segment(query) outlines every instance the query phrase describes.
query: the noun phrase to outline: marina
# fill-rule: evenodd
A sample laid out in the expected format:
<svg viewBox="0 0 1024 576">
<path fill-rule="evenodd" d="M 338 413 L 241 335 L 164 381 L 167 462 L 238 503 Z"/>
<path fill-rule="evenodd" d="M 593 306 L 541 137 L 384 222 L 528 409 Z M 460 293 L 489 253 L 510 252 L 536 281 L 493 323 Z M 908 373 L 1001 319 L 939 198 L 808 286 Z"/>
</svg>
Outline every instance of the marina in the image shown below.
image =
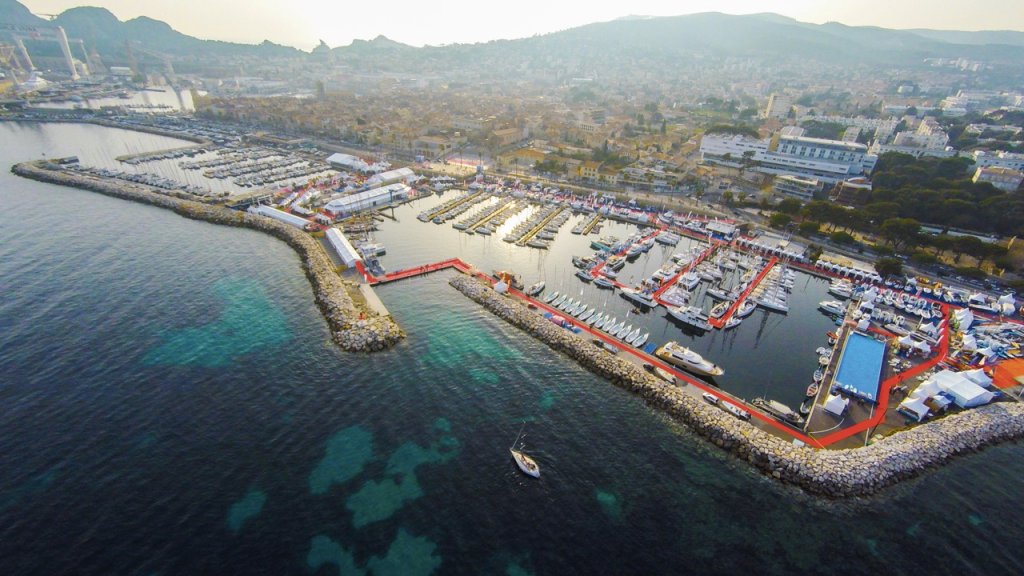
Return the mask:
<svg viewBox="0 0 1024 576">
<path fill-rule="evenodd" d="M 815 410 L 818 397 L 827 395 L 822 405 L 827 409 L 836 391 L 863 400 L 865 395 L 877 396 L 879 406 L 886 406 L 893 380 L 911 377 L 943 360 L 949 336 L 940 326 L 929 335 L 936 348 L 921 361 L 890 369 L 886 380 L 874 393 L 844 382 L 852 368 L 842 369 L 838 387 L 827 376 L 812 398 L 804 399 L 811 390 L 784 368 L 786 359 L 806 358 L 794 344 L 802 332 L 831 335 L 835 315 L 818 313 L 822 299 L 837 292 L 833 278 L 792 254 L 773 253 L 740 237 L 729 240 L 694 235 L 702 226 L 700 220 L 688 220 L 665 241 L 666 225 L 653 215 L 599 209 L 610 217 L 602 226 L 608 234 L 599 241 L 588 242 L 582 234 L 557 234 L 563 224 L 579 227 L 595 220 L 587 212 L 573 211 L 553 191 L 527 191 L 500 184 L 468 192 L 450 191 L 453 196 L 418 194 L 407 204 L 389 206 L 389 217 L 372 226 L 374 239 L 357 242 L 361 256 L 354 267 L 362 281 L 374 286 L 452 268 L 502 286 L 551 323 L 581 337 L 589 335 L 600 349 L 638 365 L 651 365 L 680 384 L 692 385 L 692 393 L 718 397 L 737 410 L 729 413 L 772 434 L 818 447 L 847 445 L 859 433 L 884 423 L 891 411 L 853 408 L 837 424 L 823 429 L 820 421 L 829 410 Z M 866 299 L 863 286 L 854 286 L 849 296 L 862 301 L 853 318 L 894 326 L 895 315 L 870 305 L 875 301 L 923 318 L 945 314 L 940 308 L 926 306 L 921 300 L 872 289 Z M 478 259 L 450 258 L 385 271 L 383 260 L 390 262 L 424 257 L 432 247 L 451 246 L 450 240 L 424 240 L 424 233 L 409 234 L 409 224 L 428 235 L 454 234 L 461 254 L 475 254 Z M 753 349 L 784 345 L 787 352 L 774 355 L 771 372 L 760 368 L 762 356 L 731 352 L 737 338 L 754 338 Z M 462 232 L 508 207 L 510 216 L 494 229 L 496 238 Z M 827 375 L 837 372 L 833 365 L 843 354 L 807 345 L 806 354 L 817 359 Z M 508 269 L 511 261 L 517 273 L 501 272 L 502 283 L 478 271 L 478 260 Z M 682 309 L 667 302 L 666 313 L 660 313 L 663 295 L 687 304 L 687 313 L 700 320 L 677 325 Z M 796 321 L 803 326 L 788 332 L 785 343 L 764 336 L 777 325 Z M 556 287 L 561 295 L 549 304 L 521 293 L 527 282 L 538 296 Z M 592 282 L 595 276 L 613 277 L 611 293 Z M 431 226 L 475 209 L 454 227 Z M 599 249 L 590 257 L 569 256 L 586 252 L 587 243 Z M 545 251 L 520 251 L 541 240 Z M 563 274 L 577 266 L 577 281 Z M 788 406 L 800 405 L 799 415 Z"/>
</svg>

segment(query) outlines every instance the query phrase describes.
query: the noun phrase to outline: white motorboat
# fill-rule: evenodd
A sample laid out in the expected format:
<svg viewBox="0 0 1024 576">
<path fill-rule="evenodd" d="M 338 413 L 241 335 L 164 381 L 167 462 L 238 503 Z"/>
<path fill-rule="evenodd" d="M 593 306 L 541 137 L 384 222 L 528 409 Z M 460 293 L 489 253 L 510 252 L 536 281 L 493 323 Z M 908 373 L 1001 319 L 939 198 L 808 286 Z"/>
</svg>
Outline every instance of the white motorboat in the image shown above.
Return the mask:
<svg viewBox="0 0 1024 576">
<path fill-rule="evenodd" d="M 651 308 L 657 307 L 658 303 L 654 300 L 652 295 L 644 292 L 638 289 L 622 288 L 620 294 L 624 297 L 633 302 Z"/>
<path fill-rule="evenodd" d="M 818 308 L 824 312 L 836 316 L 841 316 L 845 314 L 846 307 L 839 301 L 831 300 L 833 301 L 824 301 L 820 302 Z"/>
<path fill-rule="evenodd" d="M 737 309 L 734 314 L 734 318 L 744 318 L 750 315 L 756 308 L 756 303 L 753 301 L 748 299 L 744 299 L 739 305 Z"/>
<path fill-rule="evenodd" d="M 594 285 L 603 288 L 608 288 L 614 290 L 615 286 L 614 282 L 606 277 L 602 275 L 594 279 Z"/>
<path fill-rule="evenodd" d="M 669 315 L 674 319 L 690 327 L 700 330 L 706 331 L 712 329 L 708 321 L 707 317 L 700 308 L 691 306 L 685 307 L 676 307 L 667 309 Z"/>
<path fill-rule="evenodd" d="M 539 294 L 544 290 L 546 285 L 544 281 L 542 280 L 530 286 L 526 291 L 526 295 L 531 297 L 535 296 Z"/>
<path fill-rule="evenodd" d="M 718 319 L 725 315 L 733 303 L 729 300 L 725 300 L 713 306 L 709 313 L 709 317 Z"/>
<path fill-rule="evenodd" d="M 724 374 L 724 370 L 715 364 L 705 359 L 698 353 L 673 341 L 669 341 L 655 352 L 656 356 L 674 365 L 696 374 L 707 376 L 720 376 Z"/>
<path fill-rule="evenodd" d="M 632 344 L 635 347 L 640 348 L 649 340 L 650 333 L 648 332 L 638 337 Z"/>
</svg>

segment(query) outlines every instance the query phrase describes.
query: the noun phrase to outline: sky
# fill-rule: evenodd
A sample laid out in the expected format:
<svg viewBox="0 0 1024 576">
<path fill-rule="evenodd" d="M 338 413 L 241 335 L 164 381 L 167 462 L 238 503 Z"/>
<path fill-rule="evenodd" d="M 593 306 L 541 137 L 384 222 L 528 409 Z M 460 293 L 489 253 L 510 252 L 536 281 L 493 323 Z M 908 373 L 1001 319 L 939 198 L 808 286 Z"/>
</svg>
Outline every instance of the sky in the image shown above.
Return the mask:
<svg viewBox="0 0 1024 576">
<path fill-rule="evenodd" d="M 635 0 L 627 2 L 604 0 L 521 0 L 511 1 L 477 0 L 378 0 L 372 1 L 324 0 L 20 0 L 35 14 L 57 14 L 73 6 L 89 5 L 105 7 L 123 21 L 143 15 L 167 22 L 176 30 L 199 38 L 252 43 L 267 40 L 308 50 L 322 40 L 332 47 L 347 45 L 354 39 L 371 39 L 380 35 L 414 46 L 482 42 L 498 39 L 522 38 L 631 15 L 668 16 L 713 11 L 735 14 L 773 12 L 811 23 L 835 21 L 854 26 L 868 25 L 902 29 L 911 28 L 982 30 L 1024 29 L 1024 0 L 934 0 L 927 2 L 912 0 Z"/>
</svg>

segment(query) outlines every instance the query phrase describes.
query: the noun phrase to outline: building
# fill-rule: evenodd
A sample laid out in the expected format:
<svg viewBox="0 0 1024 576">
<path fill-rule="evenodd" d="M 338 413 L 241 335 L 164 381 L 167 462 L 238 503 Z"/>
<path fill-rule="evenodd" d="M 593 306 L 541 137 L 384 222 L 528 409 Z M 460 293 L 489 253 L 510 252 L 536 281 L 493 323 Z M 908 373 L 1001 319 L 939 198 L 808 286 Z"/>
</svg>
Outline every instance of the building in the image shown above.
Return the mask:
<svg viewBox="0 0 1024 576">
<path fill-rule="evenodd" d="M 882 144 L 877 141 L 871 150 L 878 155 L 889 152 L 897 152 L 911 155 L 918 158 L 926 156 L 945 158 L 956 155 L 956 150 L 947 146 L 949 137 L 933 118 L 925 118 L 914 131 L 902 131 L 897 133 L 891 144 Z"/>
<path fill-rule="evenodd" d="M 790 175 L 781 175 L 776 177 L 773 186 L 774 192 L 799 199 L 803 201 L 808 201 L 812 200 L 815 194 L 821 191 L 823 187 L 820 181 L 816 179 Z"/>
<path fill-rule="evenodd" d="M 357 262 L 362 260 L 361 256 L 343 234 L 337 229 L 332 227 L 327 230 L 326 235 L 328 242 L 346 267 L 353 267 Z"/>
<path fill-rule="evenodd" d="M 366 186 L 382 186 L 395 183 L 403 183 L 407 184 L 416 180 L 417 176 L 411 168 L 405 167 L 376 174 L 366 180 Z"/>
<path fill-rule="evenodd" d="M 1021 171 L 1024 171 L 1024 154 L 1013 153 L 1001 151 L 993 153 L 982 151 L 975 151 L 971 154 L 977 167 L 998 167 Z"/>
<path fill-rule="evenodd" d="M 303 230 L 307 229 L 311 222 L 299 216 L 279 210 L 270 206 L 264 205 L 255 205 L 248 208 L 247 212 L 268 217 Z"/>
<path fill-rule="evenodd" d="M 702 161 L 774 175 L 796 175 L 818 180 L 826 184 L 833 184 L 850 178 L 870 174 L 877 161 L 877 156 L 869 153 L 863 144 L 790 135 L 782 135 L 775 139 L 757 139 L 742 135 L 707 134 L 703 137 L 700 148 Z"/>
<path fill-rule="evenodd" d="M 601 163 L 594 161 L 583 161 L 579 167 L 579 177 L 586 180 L 598 180 L 601 164 Z"/>
<path fill-rule="evenodd" d="M 1014 192 L 1019 189 L 1024 178 L 1024 172 L 1007 168 L 995 167 L 978 167 L 975 172 L 972 181 L 976 183 L 985 182 L 991 183 L 996 188 L 1005 192 Z"/>
<path fill-rule="evenodd" d="M 792 100 L 787 96 L 783 94 L 774 93 L 770 95 L 767 105 L 762 113 L 762 118 L 769 119 L 786 119 L 793 105 Z"/>
<path fill-rule="evenodd" d="M 346 171 L 365 171 L 369 168 L 369 164 L 363 160 L 353 155 L 338 153 L 334 153 L 326 159 L 327 163 L 333 168 Z"/>
<path fill-rule="evenodd" d="M 504 147 L 521 141 L 525 139 L 524 130 L 519 128 L 509 128 L 505 129 L 495 130 L 492 133 L 495 143 L 500 147 Z"/>
<path fill-rule="evenodd" d="M 346 216 L 379 206 L 386 206 L 396 201 L 408 199 L 410 189 L 406 184 L 396 183 L 344 196 L 331 200 L 323 208 L 337 218 Z"/>
<path fill-rule="evenodd" d="M 845 206 L 858 207 L 864 206 L 871 201 L 872 191 L 872 183 L 866 178 L 861 177 L 842 181 L 835 187 L 832 198 L 834 202 Z"/>
</svg>

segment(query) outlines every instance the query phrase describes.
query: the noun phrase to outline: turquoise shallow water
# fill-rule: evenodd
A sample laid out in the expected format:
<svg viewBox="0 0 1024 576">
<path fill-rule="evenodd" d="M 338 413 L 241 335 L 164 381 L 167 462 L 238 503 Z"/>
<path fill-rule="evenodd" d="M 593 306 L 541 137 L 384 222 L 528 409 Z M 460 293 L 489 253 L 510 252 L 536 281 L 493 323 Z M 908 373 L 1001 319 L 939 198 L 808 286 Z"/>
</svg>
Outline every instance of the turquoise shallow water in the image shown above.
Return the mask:
<svg viewBox="0 0 1024 576">
<path fill-rule="evenodd" d="M 268 236 L 186 220 L 166 211 L 18 179 L 1 172 L 0 271 L 6 297 L 0 300 L 0 563 L 5 574 L 700 574 L 1015 574 L 1024 571 L 1015 543 L 1024 536 L 1024 515 L 1016 501 L 1018 479 L 1024 472 L 1024 448 L 1017 442 L 974 454 L 869 501 L 836 503 L 816 501 L 763 478 L 623 392 L 487 314 L 446 285 L 446 273 L 379 288 L 379 295 L 410 335 L 393 350 L 373 356 L 343 354 L 333 345 L 293 252 Z M 0 124 L 0 159 L 9 164 L 38 147 L 54 154 L 89 153 L 98 145 L 168 147 L 166 141 L 106 130 L 59 126 L 19 128 L 15 147 L 11 125 Z M 544 474 L 538 482 L 519 474 L 507 451 L 524 420 L 526 449 L 539 461 Z M 770 317 L 731 343 L 737 355 L 759 353 L 757 332 L 785 329 Z"/>
</svg>

